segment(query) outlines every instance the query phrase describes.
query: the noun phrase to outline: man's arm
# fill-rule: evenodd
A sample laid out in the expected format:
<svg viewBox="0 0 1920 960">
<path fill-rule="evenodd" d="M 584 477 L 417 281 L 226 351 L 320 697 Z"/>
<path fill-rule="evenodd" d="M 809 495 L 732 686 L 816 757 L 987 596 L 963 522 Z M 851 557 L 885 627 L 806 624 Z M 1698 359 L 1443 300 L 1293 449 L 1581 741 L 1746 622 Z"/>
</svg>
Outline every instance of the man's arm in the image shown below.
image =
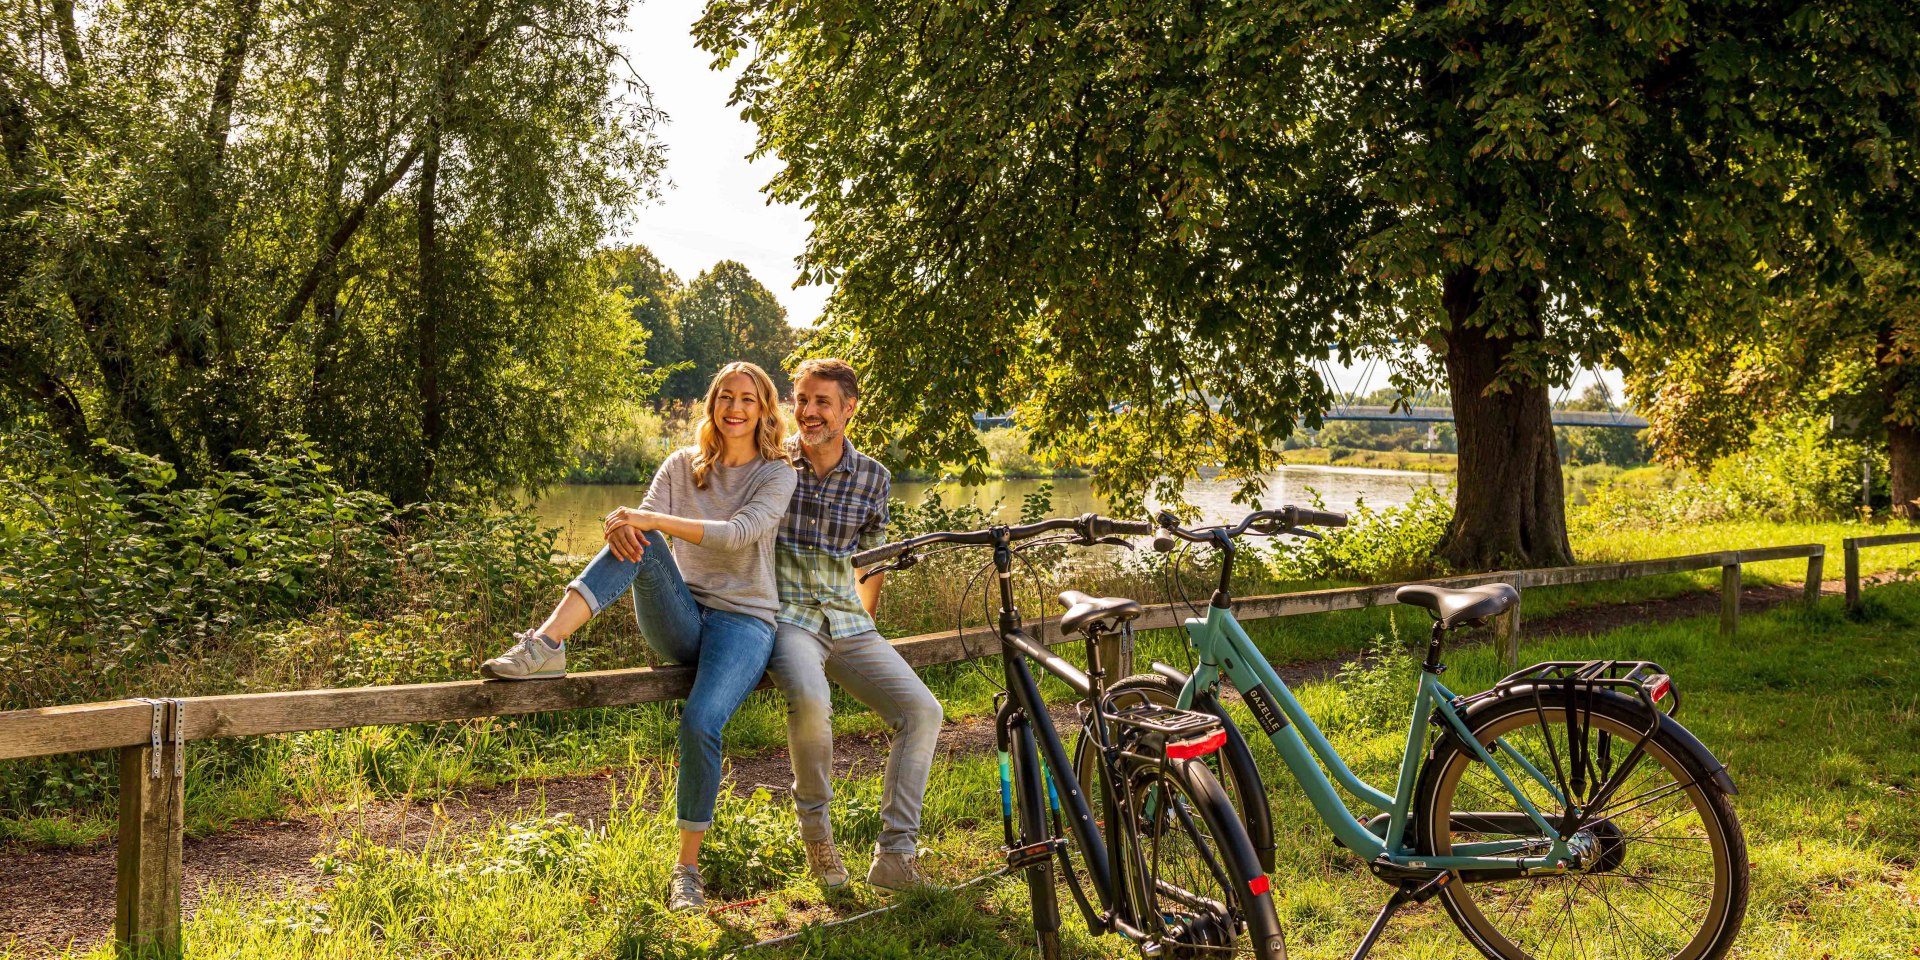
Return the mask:
<svg viewBox="0 0 1920 960">
<path fill-rule="evenodd" d="M 870 617 L 877 617 L 879 594 L 886 577 L 885 573 L 879 573 L 868 579 L 863 580 L 859 579 L 865 570 L 856 570 L 856 588 L 861 604 Z"/>
</svg>

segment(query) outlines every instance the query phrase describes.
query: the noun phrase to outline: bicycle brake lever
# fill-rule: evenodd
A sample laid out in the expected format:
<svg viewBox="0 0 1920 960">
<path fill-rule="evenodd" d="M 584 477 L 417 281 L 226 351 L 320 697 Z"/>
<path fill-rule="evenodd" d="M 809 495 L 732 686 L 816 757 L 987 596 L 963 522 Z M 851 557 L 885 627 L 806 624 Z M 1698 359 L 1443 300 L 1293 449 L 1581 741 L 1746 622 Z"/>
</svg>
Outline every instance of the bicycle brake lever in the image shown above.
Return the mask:
<svg viewBox="0 0 1920 960">
<path fill-rule="evenodd" d="M 1317 540 L 1325 539 L 1322 535 L 1307 529 L 1298 527 L 1293 527 L 1279 532 L 1288 535 L 1295 535 Z"/>
<path fill-rule="evenodd" d="M 895 571 L 908 569 L 915 565 L 920 559 L 917 554 L 907 553 L 892 562 L 868 569 L 865 573 L 858 578 L 860 583 L 864 583 L 873 576 Z"/>
<path fill-rule="evenodd" d="M 1115 536 L 1105 537 L 1090 541 L 1090 544 L 1097 545 L 1110 545 L 1123 547 L 1129 549 L 1133 549 L 1133 544 L 1122 538 Z"/>
</svg>

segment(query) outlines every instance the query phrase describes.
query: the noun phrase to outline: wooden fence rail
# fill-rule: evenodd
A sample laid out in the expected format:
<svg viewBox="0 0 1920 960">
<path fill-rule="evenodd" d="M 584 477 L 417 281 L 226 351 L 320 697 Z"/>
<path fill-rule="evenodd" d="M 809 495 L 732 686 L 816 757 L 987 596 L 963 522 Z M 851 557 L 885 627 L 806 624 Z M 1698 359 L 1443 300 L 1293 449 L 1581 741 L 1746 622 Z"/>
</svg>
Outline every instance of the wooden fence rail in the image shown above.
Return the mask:
<svg viewBox="0 0 1920 960">
<path fill-rule="evenodd" d="M 1860 601 L 1860 572 L 1859 555 L 1862 548 L 1868 547 L 1920 543 L 1920 532 L 1845 538 L 1843 544 L 1845 583 L 1845 602 L 1849 609 L 1856 608 Z"/>
<path fill-rule="evenodd" d="M 160 700 L 128 700 L 0 712 L 0 760 L 106 749 L 119 749 L 120 804 L 115 938 L 123 955 L 176 956 L 179 950 L 185 743 L 190 741 L 378 725 L 447 721 L 682 699 L 691 686 L 692 668 L 672 666 L 575 673 L 561 679 L 524 683 L 465 681 L 410 685 L 243 694 Z M 1825 551 L 1823 544 L 1800 544 L 1617 563 L 1494 572 L 1419 582 L 1459 587 L 1506 581 L 1520 589 L 1611 581 L 1718 568 L 1722 570 L 1722 633 L 1732 635 L 1737 628 L 1741 565 L 1783 559 L 1806 559 L 1806 599 L 1818 597 Z M 1252 620 L 1369 608 L 1393 602 L 1400 583 L 1241 598 L 1235 605 L 1238 618 Z M 920 668 L 997 654 L 993 633 L 984 626 L 894 640 L 907 662 Z M 1135 625 L 1139 630 L 1179 627 L 1185 610 L 1165 603 L 1149 607 Z M 1518 606 L 1496 628 L 1502 656 L 1510 663 L 1518 662 Z M 1044 643 L 1064 642 L 1052 617 L 1038 631 Z M 1855 540 L 1848 540 L 1850 598 L 1857 568 Z M 1910 539 L 1857 538 L 1862 546 Z"/>
</svg>

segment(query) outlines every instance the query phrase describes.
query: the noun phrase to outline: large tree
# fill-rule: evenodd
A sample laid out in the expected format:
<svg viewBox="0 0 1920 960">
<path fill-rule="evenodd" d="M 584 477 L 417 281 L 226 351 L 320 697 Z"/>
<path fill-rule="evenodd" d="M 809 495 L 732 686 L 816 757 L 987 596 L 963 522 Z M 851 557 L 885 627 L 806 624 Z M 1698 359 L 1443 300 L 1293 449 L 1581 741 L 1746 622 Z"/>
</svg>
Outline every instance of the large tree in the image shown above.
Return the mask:
<svg viewBox="0 0 1920 960">
<path fill-rule="evenodd" d="M 1622 335 L 1652 336 L 1693 316 L 1734 323 L 1753 312 L 1779 264 L 1824 258 L 1854 200 L 1896 175 L 1920 105 L 1920 11 L 1899 0 L 1830 5 L 1797 2 L 1341 2 L 958 6 L 926 0 L 713 0 L 697 31 L 723 63 L 751 51 L 735 95 L 784 166 L 768 188 L 774 198 L 808 206 L 814 227 L 802 264 L 807 279 L 836 282 L 823 343 L 861 358 L 874 384 L 869 416 L 927 462 L 977 458 L 966 414 L 1016 405 L 1042 446 L 1092 455 L 1107 490 L 1132 496 L 1158 480 L 1165 490 L 1210 461 L 1243 478 L 1263 471 L 1298 417 L 1313 423 L 1329 396 L 1304 361 L 1365 351 L 1396 355 L 1405 380 L 1443 376 L 1459 423 L 1458 505 L 1442 554 L 1460 566 L 1569 560 L 1547 388 L 1586 364 L 1616 362 Z"/>
<path fill-rule="evenodd" d="M 136 3 L 53 2 L 6 5 L 0 50 L 0 385 L 16 418 L 51 430 L 82 456 L 101 438 L 174 462 L 185 480 L 294 431 L 311 433 L 349 476 L 407 501 L 540 482 L 560 466 L 569 434 L 605 402 L 605 382 L 638 340 L 589 258 L 612 220 L 652 188 L 660 158 L 648 132 L 655 117 L 637 78 L 615 76 L 621 57 L 608 38 L 625 23 L 624 5 L 593 0 L 485 0 L 457 5 L 401 0 L 152 0 Z"/>
<path fill-rule="evenodd" d="M 629 314 L 633 321 L 646 331 L 646 360 L 656 371 L 671 370 L 662 380 L 657 394 L 661 399 L 678 400 L 694 399 L 703 395 L 705 382 L 694 383 L 697 373 L 686 360 L 684 340 L 675 306 L 684 289 L 682 281 L 643 244 L 604 249 L 600 258 L 612 268 L 611 282 L 629 298 Z"/>
<path fill-rule="evenodd" d="M 709 381 L 722 364 L 739 359 L 755 363 L 765 369 L 783 392 L 788 384 L 783 364 L 797 342 L 794 330 L 787 324 L 785 311 L 770 290 L 753 277 L 747 267 L 737 261 L 723 260 L 688 283 L 675 301 L 681 352 L 677 359 L 691 362 L 688 383 L 694 387 L 686 399 L 703 397 Z"/>
</svg>

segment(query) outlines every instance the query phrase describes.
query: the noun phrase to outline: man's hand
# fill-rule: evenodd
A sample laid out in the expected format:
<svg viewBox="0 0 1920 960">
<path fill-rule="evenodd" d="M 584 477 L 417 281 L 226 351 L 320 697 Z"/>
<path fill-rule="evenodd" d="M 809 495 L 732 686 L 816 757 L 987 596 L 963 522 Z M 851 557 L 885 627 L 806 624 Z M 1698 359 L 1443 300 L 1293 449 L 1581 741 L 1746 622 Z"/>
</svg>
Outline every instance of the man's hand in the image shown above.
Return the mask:
<svg viewBox="0 0 1920 960">
<path fill-rule="evenodd" d="M 643 557 L 646 545 L 643 534 L 650 528 L 645 523 L 646 511 L 623 507 L 619 507 L 605 516 L 603 524 L 603 535 L 612 553 L 619 559 L 630 562 L 639 562 Z"/>
</svg>

